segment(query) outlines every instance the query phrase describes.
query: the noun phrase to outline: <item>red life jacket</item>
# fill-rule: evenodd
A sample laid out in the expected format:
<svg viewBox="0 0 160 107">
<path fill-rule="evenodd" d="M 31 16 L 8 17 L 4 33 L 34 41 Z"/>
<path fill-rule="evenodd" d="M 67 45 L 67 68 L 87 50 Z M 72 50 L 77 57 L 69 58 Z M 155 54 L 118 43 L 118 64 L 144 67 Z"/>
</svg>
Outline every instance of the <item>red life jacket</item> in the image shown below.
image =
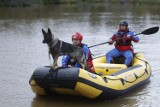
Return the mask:
<svg viewBox="0 0 160 107">
<path fill-rule="evenodd" d="M 129 39 L 127 39 L 127 34 L 129 31 L 130 30 L 122 31 L 119 30 L 117 33 L 115 40 L 116 39 L 117 39 L 115 44 L 115 48 L 121 51 L 132 50 L 130 51 L 134 50 L 132 48 L 131 40 Z"/>
</svg>

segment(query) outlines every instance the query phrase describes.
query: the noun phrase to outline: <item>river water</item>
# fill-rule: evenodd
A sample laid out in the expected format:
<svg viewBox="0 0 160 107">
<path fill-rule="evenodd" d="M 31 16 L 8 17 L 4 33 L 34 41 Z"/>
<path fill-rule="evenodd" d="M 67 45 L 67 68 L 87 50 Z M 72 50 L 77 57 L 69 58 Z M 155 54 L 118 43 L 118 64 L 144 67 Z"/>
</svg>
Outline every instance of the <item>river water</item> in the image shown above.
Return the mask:
<svg viewBox="0 0 160 107">
<path fill-rule="evenodd" d="M 140 41 L 134 45 L 135 52 L 142 52 L 146 57 L 152 68 L 152 74 L 150 83 L 143 86 L 137 88 L 126 94 L 112 100 L 107 100 L 103 101 L 95 102 L 81 98 L 76 98 L 67 96 L 45 97 L 40 97 L 35 95 L 31 90 L 28 82 L 34 70 L 35 69 L 40 66 L 50 65 L 53 61 L 48 59 L 48 48 L 46 44 L 42 44 L 43 36 L 41 31 L 43 27 L 45 29 L 50 28 L 55 36 L 63 41 L 71 43 L 71 35 L 77 31 L 83 34 L 84 38 L 83 42 L 88 44 L 89 46 L 107 41 L 110 36 L 117 30 L 119 21 L 123 19 L 127 20 L 129 23 L 130 30 L 135 31 L 135 33 L 139 33 L 147 28 L 158 26 L 160 25 L 160 15 L 159 13 L 160 7 L 150 6 L 128 6 L 124 5 L 114 6 L 110 6 L 105 4 L 99 5 L 90 5 L 85 4 L 81 5 L 56 6 L 40 7 L 29 7 L 23 8 L 19 7 L 13 8 L 0 8 L 0 107 L 107 107 L 105 106 L 112 107 L 155 107 L 159 106 L 160 100 L 160 78 L 160 55 L 159 57 L 160 49 L 158 48 L 160 45 L 160 32 L 150 35 L 139 35 Z M 102 55 L 114 47 L 107 45 L 103 45 L 91 48 L 91 50 L 95 57 Z M 59 60 L 59 66 L 61 61 L 61 57 Z"/>
</svg>

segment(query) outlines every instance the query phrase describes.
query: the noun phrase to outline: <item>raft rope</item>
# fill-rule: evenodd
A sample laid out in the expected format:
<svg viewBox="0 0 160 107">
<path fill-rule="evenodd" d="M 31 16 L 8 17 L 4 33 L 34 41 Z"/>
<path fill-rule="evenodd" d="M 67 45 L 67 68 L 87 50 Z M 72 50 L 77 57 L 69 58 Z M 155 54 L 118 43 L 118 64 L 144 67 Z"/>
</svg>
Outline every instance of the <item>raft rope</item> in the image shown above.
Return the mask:
<svg viewBox="0 0 160 107">
<path fill-rule="evenodd" d="M 144 62 L 145 62 L 145 64 L 146 66 L 142 75 L 138 76 L 134 73 L 135 77 L 135 80 L 131 81 L 125 80 L 127 79 L 117 77 L 117 79 L 114 79 L 106 77 L 101 75 L 105 82 L 108 82 L 107 79 L 110 80 L 120 80 L 124 86 L 125 82 L 128 83 L 134 83 L 137 79 L 143 77 L 141 76 L 145 75 L 145 72 L 148 76 L 148 72 L 147 67 L 149 64 L 148 62 L 144 60 L 139 58 L 136 56 L 134 57 L 136 58 Z"/>
<path fill-rule="evenodd" d="M 99 75 L 105 80 L 103 81 L 108 82 L 107 79 L 110 80 L 120 80 L 124 86 L 125 82 L 128 83 L 134 83 L 137 79 L 143 77 L 141 76 L 145 75 L 146 72 L 147 74 L 148 76 L 147 66 L 150 64 L 148 62 L 144 60 L 139 58 L 136 56 L 134 57 L 136 58 L 144 62 L 145 62 L 145 64 L 146 66 L 144 70 L 145 72 L 143 72 L 143 74 L 139 76 L 137 76 L 134 72 L 135 78 L 135 80 L 131 81 L 129 81 L 125 79 L 117 77 L 116 79 L 109 78 L 104 76 L 103 74 Z M 53 74 L 52 69 L 50 69 L 50 73 L 43 78 L 42 80 L 38 81 L 37 80 L 37 84 L 43 82 L 49 75 Z M 56 74 L 55 75 L 57 75 L 57 72 L 55 72 Z M 54 79 L 57 80 L 57 78 Z M 56 77 L 57 76 L 55 76 L 55 77 Z"/>
</svg>

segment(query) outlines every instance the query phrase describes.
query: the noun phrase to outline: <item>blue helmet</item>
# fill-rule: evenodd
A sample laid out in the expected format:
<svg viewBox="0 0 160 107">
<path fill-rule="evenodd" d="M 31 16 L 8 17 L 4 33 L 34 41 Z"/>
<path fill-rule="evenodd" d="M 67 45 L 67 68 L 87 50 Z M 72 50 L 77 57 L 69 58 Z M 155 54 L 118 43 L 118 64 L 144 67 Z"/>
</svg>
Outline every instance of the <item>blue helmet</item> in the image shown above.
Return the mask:
<svg viewBox="0 0 160 107">
<path fill-rule="evenodd" d="M 121 22 L 120 20 L 119 26 L 123 26 L 121 25 L 128 27 L 128 22 L 124 20 L 122 20 Z"/>
</svg>

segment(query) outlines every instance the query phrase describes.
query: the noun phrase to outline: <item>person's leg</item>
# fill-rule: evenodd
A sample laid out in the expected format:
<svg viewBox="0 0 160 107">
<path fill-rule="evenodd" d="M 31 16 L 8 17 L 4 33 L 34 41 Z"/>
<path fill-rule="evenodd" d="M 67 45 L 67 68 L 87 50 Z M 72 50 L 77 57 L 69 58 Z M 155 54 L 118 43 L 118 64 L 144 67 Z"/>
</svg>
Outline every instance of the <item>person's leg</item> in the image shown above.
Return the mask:
<svg viewBox="0 0 160 107">
<path fill-rule="evenodd" d="M 129 66 L 133 58 L 133 54 L 129 49 L 128 51 L 124 51 L 123 54 L 124 57 L 126 58 L 125 61 L 126 66 Z"/>
<path fill-rule="evenodd" d="M 80 64 L 77 63 L 73 66 L 76 68 L 82 68 Z"/>
<path fill-rule="evenodd" d="M 120 50 L 114 49 L 112 50 L 107 53 L 106 54 L 106 59 L 107 63 L 111 63 L 111 61 L 113 57 L 117 57 L 121 55 L 119 51 Z"/>
</svg>

